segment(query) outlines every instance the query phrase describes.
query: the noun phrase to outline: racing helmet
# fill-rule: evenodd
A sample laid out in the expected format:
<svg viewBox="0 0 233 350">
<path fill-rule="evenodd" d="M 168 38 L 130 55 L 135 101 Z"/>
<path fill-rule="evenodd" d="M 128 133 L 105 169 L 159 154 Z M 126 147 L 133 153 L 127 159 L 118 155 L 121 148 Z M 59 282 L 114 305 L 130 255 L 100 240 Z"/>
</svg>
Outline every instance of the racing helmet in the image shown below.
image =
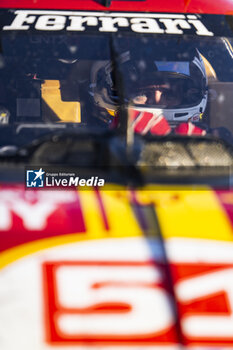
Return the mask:
<svg viewBox="0 0 233 350">
<path fill-rule="evenodd" d="M 188 121 L 196 122 L 200 121 L 206 108 L 208 92 L 207 87 L 207 76 L 203 57 L 197 49 L 194 49 L 192 54 L 187 57 L 180 55 L 181 58 L 161 59 L 132 59 L 131 53 L 127 51 L 121 54 L 117 62 L 117 74 L 120 79 L 121 86 L 116 87 L 116 74 L 114 74 L 114 65 L 109 61 L 100 61 L 93 66 L 91 73 L 91 94 L 96 105 L 105 111 L 105 119 L 111 119 L 115 116 L 119 106 L 119 96 L 118 92 L 119 88 L 123 91 L 124 103 L 135 110 L 146 112 L 147 111 L 157 115 L 162 115 L 172 124 Z"/>
</svg>

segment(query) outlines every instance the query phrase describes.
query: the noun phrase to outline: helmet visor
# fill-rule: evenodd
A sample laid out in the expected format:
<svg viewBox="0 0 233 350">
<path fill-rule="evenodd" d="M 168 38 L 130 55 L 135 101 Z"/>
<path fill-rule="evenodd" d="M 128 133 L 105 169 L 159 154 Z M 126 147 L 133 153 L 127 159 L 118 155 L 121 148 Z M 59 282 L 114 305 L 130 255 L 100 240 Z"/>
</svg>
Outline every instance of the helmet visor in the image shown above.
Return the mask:
<svg viewBox="0 0 233 350">
<path fill-rule="evenodd" d="M 195 81 L 186 75 L 174 73 L 169 72 L 169 73 L 160 71 L 150 76 L 147 80 L 147 85 L 144 79 L 139 83 L 137 88 L 132 89 L 129 97 L 132 104 L 139 105 L 144 105 L 152 107 L 156 106 L 156 108 L 179 108 L 190 107 L 196 105 L 200 103 L 204 95 L 205 91 L 204 86 L 197 85 Z"/>
</svg>

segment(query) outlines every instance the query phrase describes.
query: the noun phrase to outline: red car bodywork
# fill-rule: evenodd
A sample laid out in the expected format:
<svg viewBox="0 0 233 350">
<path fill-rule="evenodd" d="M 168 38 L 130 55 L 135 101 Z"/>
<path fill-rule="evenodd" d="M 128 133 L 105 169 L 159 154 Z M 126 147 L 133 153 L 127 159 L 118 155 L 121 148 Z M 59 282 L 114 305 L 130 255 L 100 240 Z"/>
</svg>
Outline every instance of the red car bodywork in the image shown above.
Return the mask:
<svg viewBox="0 0 233 350">
<path fill-rule="evenodd" d="M 26 1 L 2 0 L 0 6 L 3 8 L 13 8 L 48 9 L 62 9 L 85 10 L 98 10 L 102 11 L 106 10 L 113 11 L 124 11 L 147 12 L 167 12 L 192 13 L 225 14 L 229 14 L 233 12 L 233 2 L 230 0 L 220 0 L 216 1 L 206 0 L 171 0 L 167 1 L 159 0 L 131 1 L 117 1 L 113 0 L 111 6 L 107 8 L 101 4 L 101 1 L 87 0 L 77 0 L 61 1 L 63 0 L 53 1 L 40 0 L 34 1 Z"/>
<path fill-rule="evenodd" d="M 13 348 L 1 346 L 1 338 L 4 333 L 15 339 L 15 350 L 28 350 L 26 334 L 32 332 L 23 328 L 24 320 L 27 327 L 31 325 L 30 312 L 32 307 L 40 331 L 34 335 L 35 328 L 32 320 L 33 333 L 28 335 L 31 350 L 62 349 L 124 349 L 176 349 L 183 348 L 214 349 L 233 348 L 233 307 L 232 300 L 233 290 L 230 281 L 233 275 L 232 240 L 233 192 L 228 190 L 216 193 L 208 188 L 195 194 L 191 191 L 148 191 L 149 194 L 118 190 L 100 193 L 94 190 L 88 192 L 75 190 L 66 192 L 26 191 L 23 184 L 1 184 L 0 193 L 1 210 L 0 227 L 0 266 L 2 270 L 0 285 L 7 285 L 6 290 L 0 288 L 0 304 L 6 300 L 6 310 L 2 307 L 2 319 L 6 330 L 0 336 L 0 350 L 9 350 Z M 11 9 L 37 9 L 140 12 L 215 14 L 233 14 L 233 0 L 180 0 L 112 1 L 111 7 L 105 7 L 100 1 L 88 0 L 27 0 L 1 0 L 0 8 Z M 158 218 L 161 232 L 154 227 L 152 231 L 159 237 L 169 241 L 165 261 L 163 255 L 164 243 L 158 242 L 160 253 L 150 245 L 150 225 L 156 221 L 150 211 L 152 207 Z M 82 275 L 84 298 L 80 303 L 74 297 L 75 293 L 81 298 L 82 294 L 75 282 Z M 210 322 L 210 327 L 202 331 L 201 326 L 194 324 L 197 336 L 190 325 L 195 318 L 199 322 Z M 72 328 L 74 320 L 91 322 L 81 330 Z M 212 322 L 213 328 L 221 324 L 219 333 L 212 330 Z M 135 317 L 130 318 L 132 310 L 138 312 Z M 154 298 L 155 302 L 151 309 L 150 298 Z M 160 314 L 156 314 L 156 307 L 161 307 Z M 18 330 L 7 328 L 11 323 Z M 69 293 L 75 284 L 74 293 Z M 224 333 L 225 322 L 228 328 Z M 145 229 L 143 222 L 149 225 Z"/>
</svg>

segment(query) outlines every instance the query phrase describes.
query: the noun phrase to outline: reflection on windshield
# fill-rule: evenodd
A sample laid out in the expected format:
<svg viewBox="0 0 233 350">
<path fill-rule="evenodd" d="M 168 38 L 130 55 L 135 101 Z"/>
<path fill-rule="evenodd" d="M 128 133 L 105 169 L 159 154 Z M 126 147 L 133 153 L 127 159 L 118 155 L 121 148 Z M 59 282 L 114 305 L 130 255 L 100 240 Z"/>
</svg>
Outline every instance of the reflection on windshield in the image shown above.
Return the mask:
<svg viewBox="0 0 233 350">
<path fill-rule="evenodd" d="M 110 60 L 110 49 L 108 43 L 108 38 L 98 37 L 93 36 L 82 38 L 66 35 L 62 36 L 50 35 L 20 35 L 20 32 L 17 36 L 9 34 L 2 38 L 2 57 L 0 89 L 2 91 L 0 104 L 3 108 L 8 110 L 8 116 L 4 120 L 4 114 L 1 110 L 1 123 L 65 123 L 88 124 L 89 127 L 102 126 L 97 119 L 92 119 L 89 109 L 90 101 L 90 72 L 92 65 L 100 59 Z"/>
<path fill-rule="evenodd" d="M 107 34 L 85 35 L 66 33 L 62 35 L 48 33 L 38 34 L 37 33 L 4 33 L 1 40 L 0 69 L 0 125 L 3 127 L 7 125 L 20 131 L 25 124 L 37 128 L 43 124 L 66 125 L 71 123 L 74 128 L 84 126 L 89 130 L 108 130 L 121 127 L 121 111 L 125 109 L 124 119 L 127 114 L 134 132 L 141 135 L 194 134 L 202 135 L 211 134 L 232 143 L 233 125 L 232 121 L 233 79 L 233 60 L 232 39 L 211 37 L 175 36 L 133 35 L 121 34 L 111 35 Z"/>
<path fill-rule="evenodd" d="M 148 134 L 157 135 L 177 134 L 188 135 L 202 135 L 211 134 L 226 139 L 231 142 L 231 134 L 233 130 L 233 125 L 231 117 L 232 112 L 233 84 L 233 56 L 231 42 L 226 38 L 199 38 L 187 36 L 176 38 L 169 36 L 165 38 L 161 36 L 156 38 L 147 36 L 129 40 L 125 39 L 128 48 L 123 52 L 124 41 L 117 40 L 115 45 L 119 54 L 118 65 L 124 91 L 125 98 L 128 102 L 133 129 L 137 133 L 144 135 Z"/>
</svg>

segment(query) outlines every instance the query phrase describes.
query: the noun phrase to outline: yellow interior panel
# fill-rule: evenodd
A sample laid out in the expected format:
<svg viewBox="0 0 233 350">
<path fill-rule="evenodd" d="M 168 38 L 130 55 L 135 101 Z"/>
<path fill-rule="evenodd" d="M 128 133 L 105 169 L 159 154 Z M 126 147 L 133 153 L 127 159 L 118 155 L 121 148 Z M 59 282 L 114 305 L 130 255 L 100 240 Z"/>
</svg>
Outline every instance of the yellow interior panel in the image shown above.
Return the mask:
<svg viewBox="0 0 233 350">
<path fill-rule="evenodd" d="M 67 122 L 80 123 L 81 121 L 81 113 L 80 102 L 74 101 L 62 101 L 61 97 L 60 82 L 59 80 L 45 80 L 41 87 L 41 94 L 42 98 L 46 103 L 53 111 L 59 118 L 62 122 Z"/>
</svg>

